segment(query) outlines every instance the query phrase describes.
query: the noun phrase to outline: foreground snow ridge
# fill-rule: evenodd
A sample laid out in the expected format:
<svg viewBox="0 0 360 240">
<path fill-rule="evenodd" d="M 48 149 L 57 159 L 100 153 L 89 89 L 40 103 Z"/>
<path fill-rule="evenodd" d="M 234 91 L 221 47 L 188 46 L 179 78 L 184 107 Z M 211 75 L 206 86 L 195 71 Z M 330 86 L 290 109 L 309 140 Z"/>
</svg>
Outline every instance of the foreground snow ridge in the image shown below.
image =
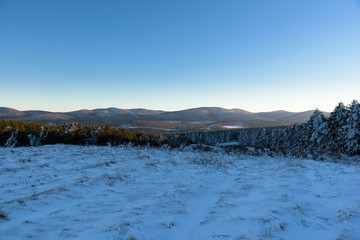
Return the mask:
<svg viewBox="0 0 360 240">
<path fill-rule="evenodd" d="M 218 152 L 202 152 L 189 149 L 178 150 L 126 147 L 113 147 L 53 145 L 49 146 L 22 148 L 0 148 L 0 239 L 181 239 L 360 239 L 360 164 L 356 162 L 349 163 L 341 162 L 336 163 L 284 158 L 256 157 L 229 155 Z"/>
</svg>

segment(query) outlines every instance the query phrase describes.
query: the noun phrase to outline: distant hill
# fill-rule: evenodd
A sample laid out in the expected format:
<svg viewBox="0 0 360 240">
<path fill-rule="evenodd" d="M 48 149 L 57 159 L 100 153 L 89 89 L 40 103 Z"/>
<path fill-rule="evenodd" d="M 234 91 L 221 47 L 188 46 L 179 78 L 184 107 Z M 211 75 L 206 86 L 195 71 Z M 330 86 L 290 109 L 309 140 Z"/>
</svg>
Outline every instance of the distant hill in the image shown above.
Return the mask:
<svg viewBox="0 0 360 240">
<path fill-rule="evenodd" d="M 77 122 L 89 124 L 107 124 L 113 126 L 121 126 L 127 129 L 133 129 L 150 132 L 183 131 L 201 131 L 257 127 L 263 127 L 280 126 L 306 122 L 310 117 L 314 110 L 302 112 L 296 112 L 278 111 L 254 113 L 240 109 L 228 109 L 216 107 L 205 107 L 195 108 L 178 111 L 168 111 L 141 109 L 127 109 L 109 108 L 89 110 L 85 109 L 69 112 L 54 112 L 34 110 L 32 111 L 20 111 L 12 108 L 0 107 L 0 119 L 25 120 L 23 121 L 54 124 L 69 122 Z M 323 113 L 327 116 L 329 113 Z"/>
<path fill-rule="evenodd" d="M 23 112 L 15 109 L 3 107 L 0 107 L 0 118 L 9 117 L 13 117 L 26 115 L 27 114 Z"/>
</svg>

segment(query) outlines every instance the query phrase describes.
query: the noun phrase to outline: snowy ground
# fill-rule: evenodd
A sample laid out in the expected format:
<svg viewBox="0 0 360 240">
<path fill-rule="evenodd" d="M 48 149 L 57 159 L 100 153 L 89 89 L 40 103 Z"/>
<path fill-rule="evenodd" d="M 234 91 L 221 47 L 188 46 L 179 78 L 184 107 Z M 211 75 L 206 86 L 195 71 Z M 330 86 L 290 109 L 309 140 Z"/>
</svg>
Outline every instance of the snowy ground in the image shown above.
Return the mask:
<svg viewBox="0 0 360 240">
<path fill-rule="evenodd" d="M 0 148 L 0 239 L 66 239 L 70 238 L 83 239 L 360 239 L 360 164 L 355 162 L 351 163 L 336 163 L 294 159 L 239 156 L 207 152 L 121 147 L 87 147 L 56 145 L 50 146 L 23 148 Z"/>
</svg>

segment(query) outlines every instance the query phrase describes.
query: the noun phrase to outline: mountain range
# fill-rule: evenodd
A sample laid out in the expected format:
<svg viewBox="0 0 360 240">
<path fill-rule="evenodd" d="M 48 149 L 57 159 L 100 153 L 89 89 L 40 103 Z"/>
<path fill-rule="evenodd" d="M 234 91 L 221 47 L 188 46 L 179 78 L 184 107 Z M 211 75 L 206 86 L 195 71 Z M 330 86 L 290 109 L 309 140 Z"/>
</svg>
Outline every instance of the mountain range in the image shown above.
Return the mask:
<svg viewBox="0 0 360 240">
<path fill-rule="evenodd" d="M 11 108 L 4 107 L 0 107 L 0 119 L 22 120 L 24 121 L 51 124 L 57 124 L 69 122 L 78 122 L 88 124 L 107 124 L 111 126 L 120 126 L 129 129 L 139 130 L 147 132 L 186 131 L 204 131 L 256 127 L 267 127 L 288 125 L 306 122 L 310 117 L 314 110 L 299 112 L 278 111 L 254 113 L 240 109 L 228 109 L 216 107 L 205 107 L 195 108 L 178 111 L 168 111 L 141 109 L 129 109 L 109 108 L 89 110 L 87 109 L 69 112 L 53 112 L 36 110 L 26 111 L 22 111 Z M 326 117 L 329 113 L 324 113 Z"/>
</svg>

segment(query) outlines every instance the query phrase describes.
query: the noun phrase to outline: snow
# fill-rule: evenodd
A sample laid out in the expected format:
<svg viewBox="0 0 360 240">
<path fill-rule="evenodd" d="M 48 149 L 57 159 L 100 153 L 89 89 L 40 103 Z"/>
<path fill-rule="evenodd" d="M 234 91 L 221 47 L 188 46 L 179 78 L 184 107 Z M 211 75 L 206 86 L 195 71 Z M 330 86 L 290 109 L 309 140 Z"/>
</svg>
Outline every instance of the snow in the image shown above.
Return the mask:
<svg viewBox="0 0 360 240">
<path fill-rule="evenodd" d="M 234 141 L 232 142 L 219 143 L 215 145 L 217 146 L 224 146 L 222 147 L 229 146 L 239 146 L 239 142 Z"/>
<path fill-rule="evenodd" d="M 226 125 L 221 127 L 224 127 L 222 128 L 233 129 L 244 128 L 244 126 L 242 125 Z"/>
<path fill-rule="evenodd" d="M 199 125 L 200 124 L 211 124 L 215 122 L 212 121 L 190 121 L 187 123 Z"/>
<path fill-rule="evenodd" d="M 338 162 L 306 160 L 291 158 L 252 157 L 248 156 L 230 155 L 220 152 L 203 152 L 190 149 L 174 150 L 130 147 L 111 147 L 54 145 L 50 146 L 19 148 L 0 148 L 0 239 L 194 239 L 360 239 L 360 173 L 359 162 Z"/>
</svg>

